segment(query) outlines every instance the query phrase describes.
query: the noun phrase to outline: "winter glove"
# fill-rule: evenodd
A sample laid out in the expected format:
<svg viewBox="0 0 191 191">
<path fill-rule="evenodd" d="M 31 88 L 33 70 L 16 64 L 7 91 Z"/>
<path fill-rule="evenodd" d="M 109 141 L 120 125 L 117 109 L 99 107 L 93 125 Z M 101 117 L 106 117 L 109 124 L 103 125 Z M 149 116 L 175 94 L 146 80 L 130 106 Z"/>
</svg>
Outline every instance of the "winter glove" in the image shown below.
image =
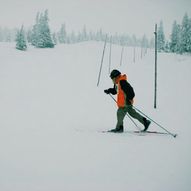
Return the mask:
<svg viewBox="0 0 191 191">
<path fill-rule="evenodd" d="M 103 93 L 109 94 L 110 93 L 109 89 L 107 89 L 103 91 L 105 92 Z"/>
<path fill-rule="evenodd" d="M 111 94 L 110 93 L 113 95 L 117 94 L 117 92 L 115 88 L 110 88 L 103 91 L 107 94 Z"/>
</svg>

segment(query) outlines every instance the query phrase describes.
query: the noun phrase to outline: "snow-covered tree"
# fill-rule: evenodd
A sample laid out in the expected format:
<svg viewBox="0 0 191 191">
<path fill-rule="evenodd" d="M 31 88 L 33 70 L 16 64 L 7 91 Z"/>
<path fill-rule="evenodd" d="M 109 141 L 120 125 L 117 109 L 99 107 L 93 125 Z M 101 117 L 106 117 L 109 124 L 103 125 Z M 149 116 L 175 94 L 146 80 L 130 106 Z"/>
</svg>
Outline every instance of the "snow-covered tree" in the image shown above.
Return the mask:
<svg viewBox="0 0 191 191">
<path fill-rule="evenodd" d="M 87 41 L 88 40 L 88 36 L 86 28 L 86 26 L 84 26 L 83 29 L 82 33 L 82 37 L 83 41 Z"/>
<path fill-rule="evenodd" d="M 39 48 L 53 48 L 54 46 L 54 44 L 52 40 L 50 31 L 48 23 L 49 19 L 48 18 L 48 10 L 46 10 L 43 15 L 42 13 L 40 14 L 38 13 L 36 17 L 36 23 L 33 27 L 32 34 L 32 45 Z"/>
<path fill-rule="evenodd" d="M 29 42 L 31 42 L 32 45 L 36 47 L 37 47 L 37 45 L 39 38 L 39 33 L 40 35 L 39 28 L 39 22 L 40 18 L 39 20 L 40 15 L 39 11 L 36 16 L 36 22 L 32 29 L 31 33 L 28 35 L 30 35 L 29 38 L 30 39 Z"/>
<path fill-rule="evenodd" d="M 40 33 L 39 37 L 40 37 L 38 44 L 38 47 L 43 48 L 53 48 L 54 46 L 54 44 L 52 40 L 50 31 L 48 23 L 49 19 L 48 18 L 48 10 L 46 10 L 43 16 L 42 14 L 40 18 L 40 22 L 39 29 Z"/>
<path fill-rule="evenodd" d="M 3 42 L 3 38 L 4 40 L 3 35 L 3 31 L 1 27 L 0 28 L 0 42 Z"/>
<path fill-rule="evenodd" d="M 18 29 L 17 28 L 11 29 L 6 27 L 4 28 L 0 27 L 0 42 L 15 42 L 16 37 Z"/>
<path fill-rule="evenodd" d="M 134 47 L 137 46 L 138 41 L 137 37 L 133 34 L 132 39 L 132 44 Z"/>
<path fill-rule="evenodd" d="M 95 38 L 95 33 L 91 31 L 89 33 L 89 40 L 94 40 Z"/>
<path fill-rule="evenodd" d="M 158 29 L 157 40 L 158 47 L 157 47 L 159 51 L 164 51 L 165 49 L 165 37 L 163 27 L 163 23 L 164 22 L 160 21 L 160 24 Z"/>
<path fill-rule="evenodd" d="M 148 48 L 149 43 L 147 38 L 145 34 L 142 38 L 141 43 L 141 47 L 144 48 Z"/>
<path fill-rule="evenodd" d="M 190 52 L 191 54 L 191 17 L 189 20 L 188 26 L 189 24 L 188 38 L 188 43 L 187 48 L 188 52 Z"/>
<path fill-rule="evenodd" d="M 27 33 L 26 31 L 26 36 L 28 43 L 32 43 L 32 30 L 30 29 L 28 29 Z"/>
<path fill-rule="evenodd" d="M 59 43 L 66 43 L 67 41 L 67 36 L 65 24 L 62 24 L 61 27 L 60 31 L 58 33 L 58 37 Z"/>
<path fill-rule="evenodd" d="M 183 18 L 181 28 L 180 44 L 180 51 L 181 53 L 188 52 L 189 52 L 189 48 L 190 42 L 191 44 L 189 37 L 190 39 L 190 34 L 189 19 L 187 13 L 186 13 Z"/>
<path fill-rule="evenodd" d="M 16 49 L 22 50 L 26 50 L 27 48 L 25 37 L 24 31 L 24 27 L 22 26 L 20 30 L 18 31 L 16 39 Z"/>
<path fill-rule="evenodd" d="M 141 59 L 147 52 L 147 48 L 149 47 L 149 43 L 147 38 L 146 35 L 143 35 L 142 39 L 141 40 Z"/>
<path fill-rule="evenodd" d="M 167 41 L 165 43 L 165 52 L 170 52 L 170 43 L 171 42 Z"/>
<path fill-rule="evenodd" d="M 155 39 L 153 38 L 151 38 L 149 44 L 149 48 L 154 48 L 155 46 Z"/>
<path fill-rule="evenodd" d="M 52 36 L 53 42 L 55 46 L 58 42 L 56 33 L 54 32 Z"/>
<path fill-rule="evenodd" d="M 174 21 L 172 29 L 172 32 L 170 42 L 170 51 L 173 52 L 179 52 L 180 46 L 180 25 L 178 25 L 176 21 Z"/>
<path fill-rule="evenodd" d="M 72 32 L 68 38 L 70 38 L 70 43 L 75 43 L 76 41 L 76 36 L 74 31 L 72 31 Z"/>
<path fill-rule="evenodd" d="M 104 40 L 103 37 L 103 32 L 101 28 L 98 32 L 97 30 L 96 37 L 96 41 L 99 41 Z"/>
</svg>

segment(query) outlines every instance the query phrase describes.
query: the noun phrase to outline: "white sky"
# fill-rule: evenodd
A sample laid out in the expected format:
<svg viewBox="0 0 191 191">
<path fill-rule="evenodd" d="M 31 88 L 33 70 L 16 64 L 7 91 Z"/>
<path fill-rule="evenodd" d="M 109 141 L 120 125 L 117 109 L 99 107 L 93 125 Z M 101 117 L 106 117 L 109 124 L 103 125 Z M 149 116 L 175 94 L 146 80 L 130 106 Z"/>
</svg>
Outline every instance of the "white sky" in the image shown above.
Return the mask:
<svg viewBox="0 0 191 191">
<path fill-rule="evenodd" d="M 5 27 L 20 27 L 23 23 L 26 27 L 34 24 L 36 15 L 38 11 L 43 11 L 48 8 L 49 12 L 49 16 L 51 29 L 58 30 L 63 22 L 64 24 L 65 22 L 67 31 L 78 31 L 82 29 L 85 24 L 87 29 L 95 31 L 102 28 L 104 32 L 108 32 L 114 34 L 115 32 L 122 33 L 126 33 L 130 35 L 134 34 L 140 38 L 144 33 L 149 37 L 153 36 L 154 27 L 155 23 L 159 23 L 162 19 L 164 26 L 164 31 L 166 35 L 171 34 L 172 24 L 175 19 L 180 24 L 186 11 L 191 19 L 191 0 L 0 0 L 0 26 Z"/>
</svg>

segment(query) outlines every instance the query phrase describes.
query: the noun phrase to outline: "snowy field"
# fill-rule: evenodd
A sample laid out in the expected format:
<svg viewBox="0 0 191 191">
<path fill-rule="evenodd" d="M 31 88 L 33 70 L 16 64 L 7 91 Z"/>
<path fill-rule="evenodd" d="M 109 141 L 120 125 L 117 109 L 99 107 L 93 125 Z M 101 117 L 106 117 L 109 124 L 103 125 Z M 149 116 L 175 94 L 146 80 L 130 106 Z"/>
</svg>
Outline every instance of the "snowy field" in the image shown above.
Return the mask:
<svg viewBox="0 0 191 191">
<path fill-rule="evenodd" d="M 0 174 L 0 191 L 138 191 L 191 191 L 191 119 L 190 115 L 191 101 L 191 92 L 190 88 L 191 78 L 191 56 L 162 53 L 158 54 L 158 82 L 157 109 L 153 109 L 154 75 L 154 51 L 149 49 L 147 53 L 141 60 L 140 50 L 136 49 L 136 63 L 133 62 L 133 48 L 125 48 L 123 58 L 122 66 L 119 66 L 121 53 L 121 46 L 112 46 L 112 68 L 116 68 L 127 74 L 129 81 L 133 86 L 136 93 L 135 106 L 151 117 L 173 133 L 178 133 L 178 137 L 174 138 L 169 135 L 149 135 L 141 136 L 128 133 L 118 134 L 101 133 L 102 130 L 114 128 L 116 123 L 116 106 L 110 96 L 104 94 L 103 90 L 113 86 L 108 74 L 109 54 L 109 45 L 106 49 L 99 88 L 96 86 L 103 48 L 103 43 L 88 42 L 74 45 L 59 45 L 52 49 L 37 49 L 30 47 L 28 51 L 24 52 L 16 50 L 13 44 L 0 43 L 0 50 Z M 134 125 L 127 117 L 124 122 L 126 130 L 137 130 Z M 152 123 L 149 130 L 164 131 Z"/>
</svg>

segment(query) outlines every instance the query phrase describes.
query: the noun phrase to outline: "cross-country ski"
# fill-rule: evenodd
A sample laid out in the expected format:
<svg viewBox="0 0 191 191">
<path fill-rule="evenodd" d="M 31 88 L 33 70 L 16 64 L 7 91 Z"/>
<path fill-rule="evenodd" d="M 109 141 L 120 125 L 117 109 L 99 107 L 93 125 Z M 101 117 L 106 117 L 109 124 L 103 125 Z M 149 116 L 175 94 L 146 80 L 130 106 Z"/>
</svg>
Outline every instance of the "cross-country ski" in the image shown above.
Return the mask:
<svg viewBox="0 0 191 191">
<path fill-rule="evenodd" d="M 129 130 L 125 131 L 127 130 L 123 131 L 124 134 L 125 133 L 126 133 L 138 135 L 153 135 L 151 134 L 156 135 L 169 135 L 169 134 L 165 132 L 155 131 L 135 131 L 131 130 L 133 131 L 127 131 Z M 117 134 L 115 135 L 120 134 L 122 133 L 122 132 L 114 132 L 110 130 L 104 130 L 99 132 L 104 133 L 108 133 Z M 175 138 L 177 135 L 178 134 L 174 134 Z"/>
</svg>

